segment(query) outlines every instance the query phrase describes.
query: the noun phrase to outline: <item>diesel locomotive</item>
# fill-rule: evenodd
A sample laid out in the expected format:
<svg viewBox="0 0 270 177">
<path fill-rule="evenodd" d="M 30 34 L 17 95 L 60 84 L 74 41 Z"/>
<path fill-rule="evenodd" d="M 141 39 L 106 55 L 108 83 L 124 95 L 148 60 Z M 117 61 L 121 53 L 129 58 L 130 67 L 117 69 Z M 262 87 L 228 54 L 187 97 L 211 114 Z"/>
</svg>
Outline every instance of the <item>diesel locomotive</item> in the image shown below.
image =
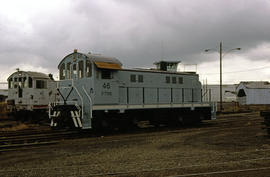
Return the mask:
<svg viewBox="0 0 270 177">
<path fill-rule="evenodd" d="M 16 118 L 18 120 L 29 120 L 34 119 L 38 121 L 42 118 L 48 117 L 48 108 L 49 102 L 55 102 L 57 98 L 56 86 L 56 82 L 52 77 L 52 75 L 47 75 L 43 73 L 38 72 L 26 71 L 22 71 L 18 70 L 10 75 L 7 80 L 8 82 L 8 89 L 7 108 L 9 116 Z"/>
<path fill-rule="evenodd" d="M 58 65 L 60 79 L 56 87 L 59 94 L 59 101 L 49 103 L 49 116 L 52 127 L 56 128 L 71 127 L 81 129 L 94 129 L 114 127 L 128 127 L 134 125 L 139 121 L 146 120 L 156 126 L 163 124 L 170 124 L 197 123 L 203 120 L 208 120 L 215 117 L 215 106 L 210 102 L 202 102 L 202 88 L 198 75 L 194 72 L 177 72 L 178 61 L 162 61 L 155 63 L 156 68 L 152 69 L 126 69 L 122 67 L 122 63 L 117 59 L 113 57 L 108 57 L 100 55 L 88 53 L 81 53 L 74 49 L 74 52 L 64 57 Z"/>
</svg>

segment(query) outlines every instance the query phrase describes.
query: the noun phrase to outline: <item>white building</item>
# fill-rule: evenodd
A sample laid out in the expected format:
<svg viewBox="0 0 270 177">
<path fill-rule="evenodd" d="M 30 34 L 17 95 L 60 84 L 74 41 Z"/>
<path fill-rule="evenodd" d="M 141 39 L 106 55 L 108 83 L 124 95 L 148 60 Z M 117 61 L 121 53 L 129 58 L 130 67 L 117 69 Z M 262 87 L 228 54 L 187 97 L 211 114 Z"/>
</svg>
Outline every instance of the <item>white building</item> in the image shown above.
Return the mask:
<svg viewBox="0 0 270 177">
<path fill-rule="evenodd" d="M 236 89 L 237 95 L 237 101 L 240 102 L 238 103 L 243 105 L 256 104 L 270 104 L 270 83 L 267 81 L 255 81 L 253 82 L 240 82 L 240 83 Z"/>
<path fill-rule="evenodd" d="M 204 95 L 208 98 L 203 98 L 206 100 L 210 100 L 215 102 L 219 102 L 220 100 L 220 85 L 204 85 L 203 88 L 203 97 Z M 229 102 L 236 101 L 236 89 L 237 85 L 232 84 L 230 85 L 222 85 L 222 101 L 225 102 Z M 206 95 L 206 89 L 208 93 Z"/>
</svg>

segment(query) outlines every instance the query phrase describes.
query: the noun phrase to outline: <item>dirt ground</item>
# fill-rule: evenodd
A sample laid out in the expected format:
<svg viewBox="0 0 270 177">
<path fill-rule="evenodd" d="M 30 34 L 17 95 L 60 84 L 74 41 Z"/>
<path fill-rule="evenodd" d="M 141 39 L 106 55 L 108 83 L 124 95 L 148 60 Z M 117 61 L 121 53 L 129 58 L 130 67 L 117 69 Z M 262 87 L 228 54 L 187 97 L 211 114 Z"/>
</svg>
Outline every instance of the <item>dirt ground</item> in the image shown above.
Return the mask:
<svg viewBox="0 0 270 177">
<path fill-rule="evenodd" d="M 160 131 L 141 131 L 134 133 L 124 133 L 107 136 L 93 137 L 69 140 L 64 140 L 60 143 L 55 145 L 51 145 L 0 153 L 0 176 L 269 176 L 270 172 L 270 139 L 266 134 L 265 130 L 261 129 L 262 119 L 257 111 L 254 113 L 244 113 L 219 115 L 216 120 L 204 121 L 200 126 L 186 127 L 181 127 L 174 129 L 161 128 Z"/>
</svg>

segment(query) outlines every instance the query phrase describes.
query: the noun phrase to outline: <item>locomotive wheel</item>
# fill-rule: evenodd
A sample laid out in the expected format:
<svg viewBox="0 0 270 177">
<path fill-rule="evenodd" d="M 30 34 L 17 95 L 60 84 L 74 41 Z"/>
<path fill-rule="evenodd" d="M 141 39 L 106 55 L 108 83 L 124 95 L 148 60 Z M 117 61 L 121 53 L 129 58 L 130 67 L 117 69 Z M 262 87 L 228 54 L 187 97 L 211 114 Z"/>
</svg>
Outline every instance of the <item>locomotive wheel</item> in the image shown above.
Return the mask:
<svg viewBox="0 0 270 177">
<path fill-rule="evenodd" d="M 103 117 L 102 118 L 100 117 L 97 118 L 96 116 L 93 120 L 93 129 L 98 132 L 106 132 L 112 130 L 112 126 L 108 119 Z"/>
<path fill-rule="evenodd" d="M 107 118 L 103 118 L 102 120 L 101 118 L 100 125 L 102 129 L 106 129 L 110 127 L 110 125 L 108 121 L 108 120 L 105 119 Z"/>
</svg>

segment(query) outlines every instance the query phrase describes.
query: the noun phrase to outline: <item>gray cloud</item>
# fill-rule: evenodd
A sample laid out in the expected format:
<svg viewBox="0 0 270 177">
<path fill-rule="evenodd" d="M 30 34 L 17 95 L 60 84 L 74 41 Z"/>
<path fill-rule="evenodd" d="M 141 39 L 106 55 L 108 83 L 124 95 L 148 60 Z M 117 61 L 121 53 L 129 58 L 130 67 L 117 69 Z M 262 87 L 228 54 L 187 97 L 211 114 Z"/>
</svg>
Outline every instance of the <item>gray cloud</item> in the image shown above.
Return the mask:
<svg viewBox="0 0 270 177">
<path fill-rule="evenodd" d="M 0 14 L 0 35 L 3 36 L 0 40 L 0 56 L 1 64 L 11 67 L 15 63 L 23 62 L 42 66 L 52 71 L 56 71 L 58 63 L 65 55 L 72 52 L 75 47 L 80 51 L 85 52 L 89 51 L 117 57 L 128 67 L 151 66 L 153 62 L 162 58 L 172 60 L 181 60 L 188 63 L 199 63 L 217 59 L 209 56 L 213 55 L 201 55 L 204 49 L 209 48 L 218 47 L 218 41 L 224 41 L 224 50 L 236 47 L 241 47 L 245 49 L 238 54 L 251 53 L 246 51 L 255 49 L 262 44 L 266 43 L 270 43 L 270 38 L 269 34 L 270 28 L 268 21 L 270 17 L 270 0 L 241 0 L 235 1 L 231 0 L 225 1 L 207 0 L 209 1 L 187 0 L 178 1 L 176 0 L 144 0 L 139 1 L 127 0 L 101 0 L 97 1 L 80 0 L 76 1 L 72 1 L 68 4 L 53 10 L 49 9 L 44 9 L 33 14 L 24 22 L 17 23 L 10 21 L 6 14 Z M 260 59 L 260 54 L 257 58 L 254 51 L 251 56 L 246 56 L 249 60 Z M 261 59 L 265 60 L 265 56 Z"/>
</svg>

